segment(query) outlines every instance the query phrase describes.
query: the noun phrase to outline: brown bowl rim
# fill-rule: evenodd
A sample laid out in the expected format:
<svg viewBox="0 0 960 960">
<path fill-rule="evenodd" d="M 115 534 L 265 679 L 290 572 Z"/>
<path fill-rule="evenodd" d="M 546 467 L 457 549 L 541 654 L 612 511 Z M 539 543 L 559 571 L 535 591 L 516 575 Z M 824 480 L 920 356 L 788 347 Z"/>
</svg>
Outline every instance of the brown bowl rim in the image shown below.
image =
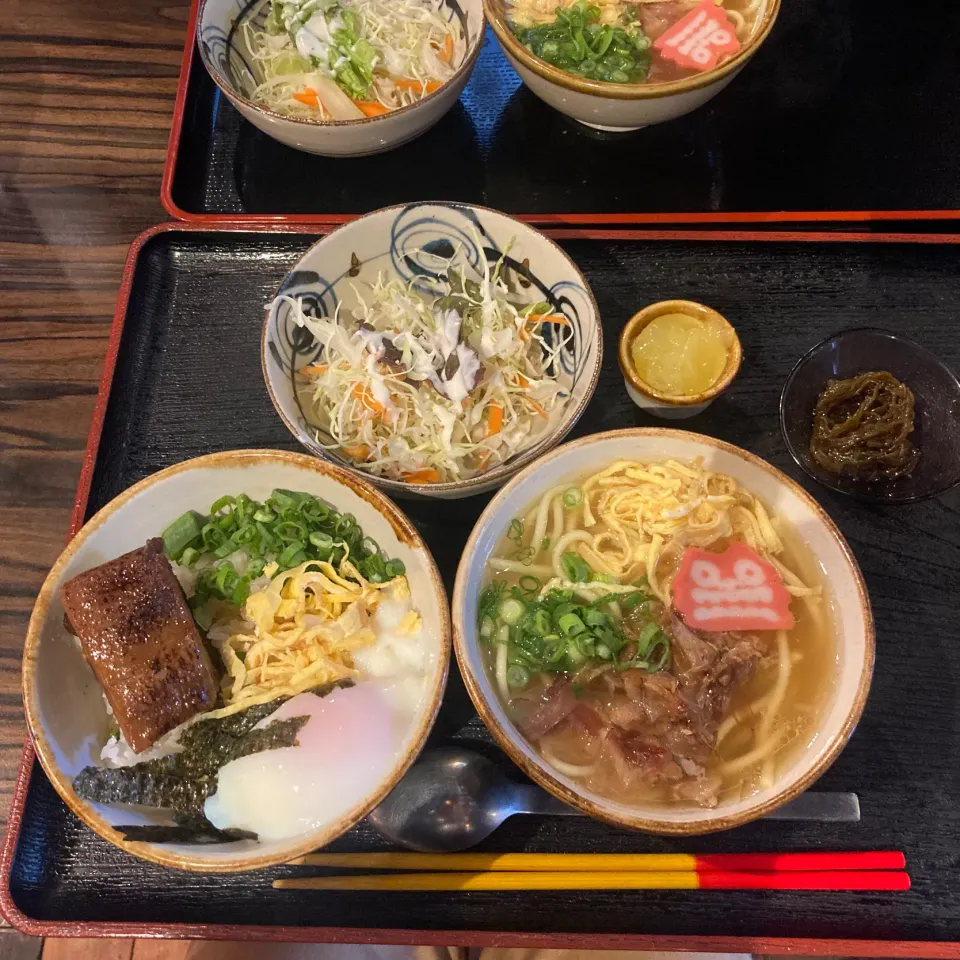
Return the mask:
<svg viewBox="0 0 960 960">
<path fill-rule="evenodd" d="M 506 12 L 506 0 L 483 0 L 483 7 L 486 18 L 507 54 L 543 79 L 569 90 L 608 99 L 625 100 L 655 99 L 706 87 L 738 70 L 752 57 L 766 39 L 772 29 L 780 9 L 780 0 L 768 0 L 761 23 L 754 33 L 735 55 L 720 65 L 699 75 L 678 80 L 651 84 L 629 84 L 609 83 L 577 77 L 540 59 L 518 40 L 510 28 Z"/>
<path fill-rule="evenodd" d="M 869 691 L 875 662 L 875 626 L 864 578 L 851 548 L 829 515 L 805 489 L 772 465 L 748 451 L 712 437 L 681 430 L 658 427 L 621 429 L 595 434 L 563 445 L 518 474 L 494 496 L 477 521 L 462 554 L 453 591 L 453 630 L 454 650 L 465 685 L 479 715 L 500 746 L 524 773 L 560 800 L 588 815 L 614 825 L 662 835 L 691 836 L 727 830 L 763 817 L 800 795 L 829 768 L 844 748 L 863 712 Z M 705 821 L 676 822 L 649 817 L 617 814 L 604 804 L 595 802 L 570 789 L 544 767 L 529 760 L 516 744 L 519 732 L 510 733 L 496 720 L 470 667 L 463 618 L 468 560 L 476 551 L 480 534 L 512 490 L 544 463 L 579 447 L 585 447 L 604 440 L 629 439 L 635 437 L 663 437 L 697 441 L 739 457 L 771 475 L 807 504 L 837 541 L 856 582 L 864 625 L 864 661 L 854 698 L 841 728 L 823 750 L 820 759 L 791 786 L 776 794 L 762 804 L 739 813 Z"/>
<path fill-rule="evenodd" d="M 294 438 L 310 455 L 361 477 L 371 484 L 401 497 L 422 496 L 427 498 L 452 499 L 455 492 L 467 497 L 498 486 L 515 473 L 551 450 L 564 439 L 579 421 L 593 397 L 600 378 L 604 349 L 600 309 L 590 284 L 573 258 L 553 239 L 532 225 L 504 212 L 485 206 L 455 201 L 422 200 L 382 207 L 347 221 L 312 244 L 286 273 L 284 279 L 297 270 L 302 262 L 314 249 L 356 223 L 377 215 L 422 205 L 440 206 L 463 210 L 479 211 L 500 216 L 531 230 L 560 253 L 581 283 L 591 305 L 593 317 L 591 334 L 595 336 L 597 348 L 596 361 L 590 374 L 582 399 L 567 412 L 555 432 L 546 435 L 533 445 L 521 451 L 512 459 L 483 474 L 464 480 L 425 484 L 408 483 L 385 477 L 376 477 L 329 453 L 320 455 L 304 445 L 299 436 L 297 427 L 283 412 L 267 373 L 267 329 L 270 317 L 270 305 L 265 310 L 261 333 L 261 368 L 265 387 L 276 412 Z"/>
<path fill-rule="evenodd" d="M 377 122 L 404 114 L 412 113 L 425 102 L 440 97 L 444 89 L 460 80 L 465 71 L 469 76 L 483 47 L 485 16 L 481 5 L 481 23 L 477 38 L 454 74 L 432 93 L 428 93 L 416 102 L 378 116 L 358 118 L 351 120 L 325 120 L 288 116 L 258 104 L 221 80 L 218 73 L 208 61 L 201 38 L 204 9 L 209 0 L 201 0 L 196 21 L 195 40 L 202 63 L 213 81 L 223 94 L 236 104 L 241 104 L 265 116 L 282 121 L 318 128 L 341 127 L 356 127 Z"/>
<path fill-rule="evenodd" d="M 735 328 L 723 315 L 713 308 L 699 302 L 681 299 L 656 301 L 643 308 L 633 315 L 621 331 L 618 344 L 618 362 L 623 376 L 636 391 L 660 403 L 675 407 L 694 406 L 709 402 L 726 390 L 738 374 L 742 361 L 742 346 Z M 630 344 L 641 327 L 669 311 L 683 313 L 693 308 L 698 314 L 704 312 L 715 318 L 732 337 L 732 342 L 727 351 L 727 359 L 722 376 L 711 388 L 698 394 L 680 396 L 662 393 L 656 390 L 638 376 L 630 356 Z"/>
<path fill-rule="evenodd" d="M 72 812 L 102 838 L 122 850 L 159 865 L 191 871 L 218 873 L 246 872 L 282 864 L 331 842 L 366 816 L 393 789 L 423 749 L 442 702 L 451 660 L 451 620 L 447 593 L 432 554 L 409 519 L 401 510 L 372 485 L 343 469 L 306 454 L 275 450 L 242 449 L 204 455 L 167 467 L 129 487 L 99 510 L 71 539 L 44 580 L 31 615 L 24 644 L 22 686 L 25 717 L 39 762 L 51 783 Z M 74 792 L 70 778 L 61 771 L 40 723 L 35 688 L 39 641 L 53 599 L 61 581 L 63 570 L 91 533 L 107 522 L 116 510 L 143 491 L 180 472 L 201 468 L 261 464 L 265 461 L 298 467 L 316 472 L 346 486 L 371 505 L 390 523 L 401 542 L 422 553 L 438 605 L 440 616 L 440 649 L 434 684 L 410 746 L 390 776 L 370 797 L 320 830 L 274 854 L 208 860 L 170 853 L 162 845 L 128 841 Z"/>
</svg>

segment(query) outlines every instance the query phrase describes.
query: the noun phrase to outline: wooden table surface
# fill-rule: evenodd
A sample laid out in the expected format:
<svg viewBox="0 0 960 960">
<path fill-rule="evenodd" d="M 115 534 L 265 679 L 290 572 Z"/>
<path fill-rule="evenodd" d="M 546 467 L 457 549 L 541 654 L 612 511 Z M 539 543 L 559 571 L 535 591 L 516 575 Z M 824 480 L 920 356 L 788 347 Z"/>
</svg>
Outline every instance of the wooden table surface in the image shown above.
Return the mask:
<svg viewBox="0 0 960 960">
<path fill-rule="evenodd" d="M 5 823 L 25 732 L 20 693 L 20 658 L 29 615 L 40 584 L 64 544 L 126 249 L 139 231 L 167 217 L 158 197 L 188 14 L 188 4 L 150 0 L 3 0 L 4 28 L 0 36 L 0 816 Z"/>
</svg>

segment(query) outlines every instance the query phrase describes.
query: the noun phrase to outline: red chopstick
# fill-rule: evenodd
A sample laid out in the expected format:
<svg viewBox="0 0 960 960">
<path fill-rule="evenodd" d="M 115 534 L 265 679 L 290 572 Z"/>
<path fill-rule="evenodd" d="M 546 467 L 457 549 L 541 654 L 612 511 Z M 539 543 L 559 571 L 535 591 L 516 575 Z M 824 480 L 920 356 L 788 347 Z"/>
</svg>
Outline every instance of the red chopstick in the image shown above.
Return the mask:
<svg viewBox="0 0 960 960">
<path fill-rule="evenodd" d="M 822 871 L 774 873 L 719 872 L 698 873 L 699 889 L 759 889 L 819 891 L 838 890 L 907 891 L 912 886 L 908 873 L 897 871 Z"/>
<path fill-rule="evenodd" d="M 899 851 L 866 851 L 862 852 L 809 852 L 770 854 L 757 853 L 735 854 L 695 855 L 696 870 L 701 873 L 719 871 L 754 871 L 777 872 L 821 871 L 902 870 L 905 866 L 905 855 Z"/>
</svg>

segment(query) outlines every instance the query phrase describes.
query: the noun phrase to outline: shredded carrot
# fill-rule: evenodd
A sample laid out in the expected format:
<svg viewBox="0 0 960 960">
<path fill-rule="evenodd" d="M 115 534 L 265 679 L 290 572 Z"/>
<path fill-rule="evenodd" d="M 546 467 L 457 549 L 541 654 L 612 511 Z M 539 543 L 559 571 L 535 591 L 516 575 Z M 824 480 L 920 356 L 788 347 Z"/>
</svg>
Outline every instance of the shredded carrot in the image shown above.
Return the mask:
<svg viewBox="0 0 960 960">
<path fill-rule="evenodd" d="M 328 369 L 328 365 L 324 364 L 316 364 L 310 365 L 304 367 L 299 370 L 300 373 L 310 375 L 322 375 Z"/>
<path fill-rule="evenodd" d="M 318 92 L 312 88 L 307 87 L 303 93 L 293 93 L 292 97 L 299 102 L 311 107 L 320 108 L 320 102 Z"/>
<path fill-rule="evenodd" d="M 485 449 L 478 452 L 476 456 L 479 471 L 482 473 L 486 472 L 488 468 L 488 464 L 491 454 L 490 450 Z"/>
<path fill-rule="evenodd" d="M 370 459 L 371 452 L 369 447 L 365 444 L 361 443 L 353 446 L 342 446 L 343 452 L 353 460 L 362 462 Z"/>
<path fill-rule="evenodd" d="M 453 37 L 448 33 L 444 40 L 443 46 L 439 55 L 442 60 L 447 63 L 451 63 L 453 58 L 454 50 Z"/>
<path fill-rule="evenodd" d="M 498 403 L 490 403 L 490 415 L 487 423 L 486 434 L 487 437 L 493 436 L 501 430 L 503 419 L 503 409 Z"/>
<path fill-rule="evenodd" d="M 355 100 L 354 103 L 367 117 L 375 117 L 383 115 L 390 112 L 389 109 L 377 101 Z"/>
<path fill-rule="evenodd" d="M 540 417 L 547 419 L 547 414 L 543 408 L 536 401 L 529 397 L 524 398 L 532 405 Z"/>
<path fill-rule="evenodd" d="M 527 377 L 520 373 L 517 373 L 517 381 L 519 386 L 524 389 L 528 388 L 530 384 L 530 381 Z"/>
<path fill-rule="evenodd" d="M 436 469 L 430 468 L 424 468 L 416 471 L 404 474 L 404 480 L 411 483 L 435 483 L 440 482 L 440 474 Z"/>
<path fill-rule="evenodd" d="M 432 93 L 439 89 L 442 84 L 435 80 L 428 80 L 424 89 L 424 84 L 420 81 L 407 78 L 395 78 L 394 82 L 398 89 L 419 93 L 423 93 L 425 88 L 426 93 Z"/>
<path fill-rule="evenodd" d="M 564 316 L 560 314 L 530 314 L 525 319 L 530 323 L 551 323 L 566 326 L 571 326 L 570 321 Z"/>
<path fill-rule="evenodd" d="M 383 417 L 386 413 L 386 408 L 375 399 L 367 390 L 363 384 L 357 382 L 352 389 L 351 393 L 370 412 L 377 416 Z"/>
</svg>

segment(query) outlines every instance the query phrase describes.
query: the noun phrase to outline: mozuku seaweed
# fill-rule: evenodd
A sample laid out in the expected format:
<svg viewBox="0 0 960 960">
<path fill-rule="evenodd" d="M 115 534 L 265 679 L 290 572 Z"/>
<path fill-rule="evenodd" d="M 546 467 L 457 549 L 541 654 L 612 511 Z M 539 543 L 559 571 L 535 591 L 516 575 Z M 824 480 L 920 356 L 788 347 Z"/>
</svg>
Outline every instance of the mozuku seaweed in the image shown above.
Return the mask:
<svg viewBox="0 0 960 960">
<path fill-rule="evenodd" d="M 171 810 L 180 829 L 158 827 L 154 836 L 161 836 L 160 830 L 170 831 L 171 841 L 194 835 L 197 842 L 219 842 L 210 839 L 216 829 L 203 815 L 204 802 L 217 790 L 217 773 L 230 761 L 264 751 L 297 745 L 297 735 L 310 717 L 302 716 L 275 721 L 262 728 L 254 729 L 259 722 L 269 716 L 290 698 L 282 697 L 222 718 L 199 720 L 186 729 L 179 739 L 180 751 L 160 758 L 125 767 L 110 768 L 87 766 L 74 779 L 73 787 L 79 797 L 90 802 L 109 804 L 125 803 Z M 353 686 L 353 680 L 346 679 L 319 686 L 310 691 L 321 698 L 336 689 Z"/>
</svg>

